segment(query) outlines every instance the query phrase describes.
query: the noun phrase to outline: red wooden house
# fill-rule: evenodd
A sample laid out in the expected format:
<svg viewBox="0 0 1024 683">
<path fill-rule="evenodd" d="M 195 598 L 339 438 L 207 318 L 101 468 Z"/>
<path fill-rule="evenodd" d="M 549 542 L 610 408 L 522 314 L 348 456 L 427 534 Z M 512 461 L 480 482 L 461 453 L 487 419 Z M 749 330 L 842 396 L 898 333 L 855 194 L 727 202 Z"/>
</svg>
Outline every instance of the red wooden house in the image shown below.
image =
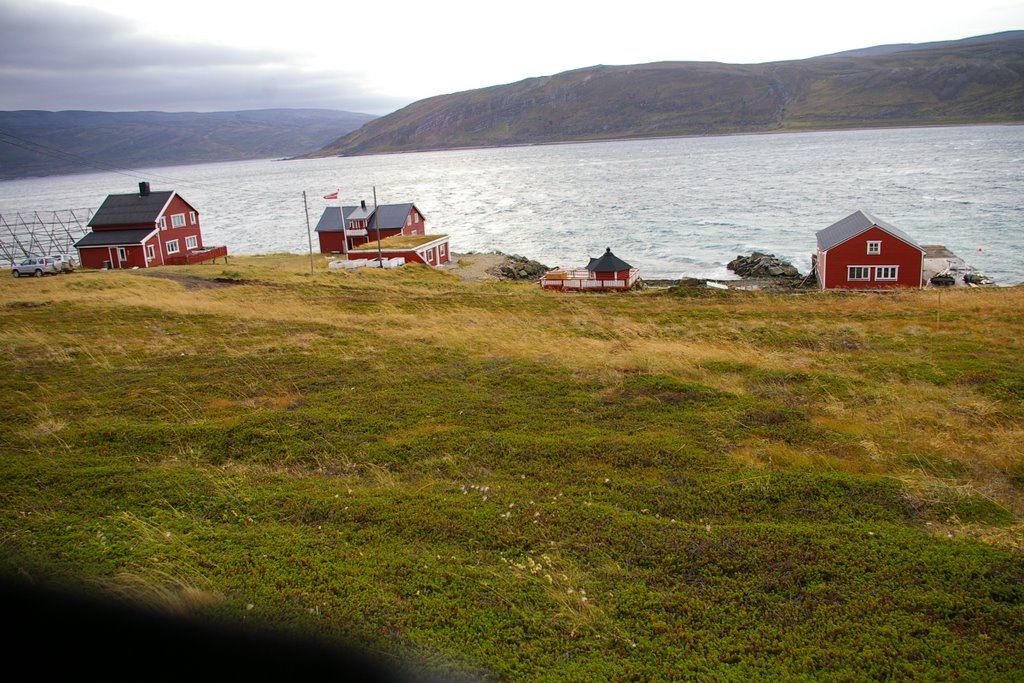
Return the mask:
<svg viewBox="0 0 1024 683">
<path fill-rule="evenodd" d="M 138 193 L 108 196 L 93 216 L 88 225 L 93 230 L 75 244 L 81 265 L 86 268 L 140 268 L 167 265 L 183 265 L 227 257 L 227 246 L 204 247 L 198 211 L 174 191 L 151 192 L 149 182 L 140 182 Z"/>
<path fill-rule="evenodd" d="M 817 249 L 813 257 L 815 272 L 821 289 L 874 289 L 919 288 L 923 287 L 923 269 L 925 250 L 903 231 L 861 210 L 852 214 L 817 233 Z"/>
<path fill-rule="evenodd" d="M 601 257 L 591 259 L 585 269 L 565 269 L 557 268 L 545 274 L 540 281 L 542 288 L 562 290 L 600 290 L 604 289 L 621 290 L 631 289 L 639 279 L 638 270 L 613 254 L 609 247 Z"/>
<path fill-rule="evenodd" d="M 425 235 L 425 217 L 413 203 L 380 205 L 375 208 L 368 206 L 363 200 L 358 206 L 326 207 L 315 229 L 319 239 L 320 253 L 348 254 L 351 250 L 368 243 L 400 235 L 410 236 Z"/>
</svg>

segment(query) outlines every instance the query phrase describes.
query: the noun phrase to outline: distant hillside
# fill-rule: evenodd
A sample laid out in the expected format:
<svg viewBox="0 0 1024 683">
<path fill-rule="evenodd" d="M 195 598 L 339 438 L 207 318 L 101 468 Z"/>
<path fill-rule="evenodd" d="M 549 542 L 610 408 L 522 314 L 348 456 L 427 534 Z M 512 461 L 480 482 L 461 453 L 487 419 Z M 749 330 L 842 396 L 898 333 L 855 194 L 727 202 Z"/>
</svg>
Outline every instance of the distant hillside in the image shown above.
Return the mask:
<svg viewBox="0 0 1024 683">
<path fill-rule="evenodd" d="M 1024 30 L 939 43 L 880 46 L 803 60 L 750 65 L 690 62 L 668 62 L 628 66 L 597 66 L 487 88 L 428 98 L 371 122 L 310 156 L 353 155 L 387 152 L 627 138 L 793 130 L 1009 122 L 1024 122 Z"/>
<path fill-rule="evenodd" d="M 339 135 L 354 130 L 376 117 L 367 114 L 315 109 L 273 109 L 267 110 L 203 113 L 43 111 L 0 111 L 0 179 L 94 171 L 109 168 L 126 168 L 294 156 L 321 148 Z"/>
</svg>

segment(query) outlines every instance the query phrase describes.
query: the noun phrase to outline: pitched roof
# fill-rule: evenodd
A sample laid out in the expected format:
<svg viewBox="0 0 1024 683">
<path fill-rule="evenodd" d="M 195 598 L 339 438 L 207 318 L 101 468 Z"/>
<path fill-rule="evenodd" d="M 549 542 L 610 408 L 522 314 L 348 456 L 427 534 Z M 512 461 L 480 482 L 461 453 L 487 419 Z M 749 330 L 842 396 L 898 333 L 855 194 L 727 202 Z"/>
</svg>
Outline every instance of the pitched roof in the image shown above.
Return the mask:
<svg viewBox="0 0 1024 683">
<path fill-rule="evenodd" d="M 606 248 L 606 252 L 600 257 L 595 259 L 591 258 L 587 270 L 593 272 L 617 272 L 631 269 L 632 266 L 616 256 L 611 252 L 610 248 Z"/>
<path fill-rule="evenodd" d="M 90 232 L 73 245 L 77 248 L 86 247 L 135 245 L 142 244 L 144 240 L 156 231 L 155 227 L 138 229 L 116 230 L 107 230 Z"/>
<path fill-rule="evenodd" d="M 316 226 L 315 232 L 342 232 L 342 227 L 341 222 L 342 210 L 344 210 L 346 217 L 356 207 L 339 207 L 329 206 L 324 209 L 323 213 Z"/>
<path fill-rule="evenodd" d="M 108 195 L 87 225 L 92 226 L 125 226 L 145 224 L 151 224 L 156 222 L 174 194 L 174 191 L 160 191 L 142 195 L 138 193 L 113 195 Z"/>
<path fill-rule="evenodd" d="M 859 210 L 826 228 L 817 232 L 816 235 L 819 248 L 823 250 L 828 250 L 856 236 L 873 227 L 877 227 L 916 248 L 922 249 L 909 235 L 892 225 L 882 221 L 867 212 Z"/>
<path fill-rule="evenodd" d="M 359 207 L 345 207 L 345 215 L 348 220 L 367 220 L 373 213 L 373 209 L 369 207 L 366 207 L 363 202 Z"/>
<path fill-rule="evenodd" d="M 410 211 L 415 205 L 411 203 L 403 203 L 401 204 L 379 205 L 374 213 L 374 217 L 371 221 L 368 226 L 370 230 L 382 229 L 386 230 L 402 228 Z"/>
<path fill-rule="evenodd" d="M 404 204 L 379 205 L 375 212 L 372 207 L 352 206 L 337 207 L 333 206 L 326 207 L 315 229 L 316 232 L 341 232 L 341 212 L 343 211 L 346 220 L 364 220 L 369 219 L 368 229 L 372 231 L 377 230 L 378 221 L 381 230 L 401 229 L 405 224 L 406 218 L 414 206 L 413 202 Z"/>
</svg>

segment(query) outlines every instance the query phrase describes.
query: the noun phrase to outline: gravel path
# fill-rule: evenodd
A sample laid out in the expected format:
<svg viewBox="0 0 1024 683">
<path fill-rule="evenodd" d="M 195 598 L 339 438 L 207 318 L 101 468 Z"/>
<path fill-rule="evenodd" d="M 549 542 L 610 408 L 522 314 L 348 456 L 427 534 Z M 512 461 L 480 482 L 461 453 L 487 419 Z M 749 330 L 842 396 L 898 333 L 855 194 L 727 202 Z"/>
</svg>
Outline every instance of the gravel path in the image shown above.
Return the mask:
<svg viewBox="0 0 1024 683">
<path fill-rule="evenodd" d="M 475 281 L 493 279 L 497 279 L 493 271 L 505 261 L 508 255 L 498 252 L 488 253 L 451 253 L 452 264 L 445 269 L 465 280 L 471 280 Z"/>
</svg>

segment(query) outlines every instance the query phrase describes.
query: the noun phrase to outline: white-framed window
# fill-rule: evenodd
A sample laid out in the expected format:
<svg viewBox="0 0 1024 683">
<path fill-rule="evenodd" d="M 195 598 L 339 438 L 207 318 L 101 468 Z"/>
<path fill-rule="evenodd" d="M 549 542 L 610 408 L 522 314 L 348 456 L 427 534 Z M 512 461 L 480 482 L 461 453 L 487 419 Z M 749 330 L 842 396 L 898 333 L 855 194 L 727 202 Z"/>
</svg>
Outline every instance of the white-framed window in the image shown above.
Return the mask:
<svg viewBox="0 0 1024 683">
<path fill-rule="evenodd" d="M 166 218 L 163 216 L 161 216 L 158 223 L 160 230 L 166 230 L 167 227 L 166 222 Z"/>
<path fill-rule="evenodd" d="M 197 249 L 197 236 L 186 236 L 185 241 L 186 249 Z"/>
<path fill-rule="evenodd" d="M 869 255 L 879 255 L 881 252 L 881 241 L 867 241 L 867 248 L 866 253 Z"/>
<path fill-rule="evenodd" d="M 179 240 L 171 240 L 166 243 L 166 249 L 168 254 L 173 254 L 179 252 Z"/>
<path fill-rule="evenodd" d="M 155 260 L 155 246 L 152 244 L 146 244 L 146 251 L 147 261 Z"/>
<path fill-rule="evenodd" d="M 180 228 L 186 225 L 184 212 L 179 214 L 173 214 L 171 217 L 171 222 L 172 228 Z"/>
<path fill-rule="evenodd" d="M 119 260 L 122 264 L 127 261 L 127 251 L 125 247 L 118 247 L 118 256 Z"/>
<path fill-rule="evenodd" d="M 413 220 L 413 216 L 411 212 L 407 217 L 406 225 L 411 227 Z"/>
<path fill-rule="evenodd" d="M 442 259 L 446 254 L 446 246 L 445 244 L 441 244 L 440 246 L 439 244 L 439 254 Z"/>
<path fill-rule="evenodd" d="M 880 266 L 875 268 L 875 281 L 893 281 L 898 280 L 898 266 Z"/>
<path fill-rule="evenodd" d="M 189 221 L 191 225 L 193 225 L 197 224 L 197 215 L 195 211 L 190 211 L 189 214 Z"/>
<path fill-rule="evenodd" d="M 871 267 L 867 266 L 848 266 L 848 270 L 847 281 L 865 281 L 870 280 Z"/>
</svg>

